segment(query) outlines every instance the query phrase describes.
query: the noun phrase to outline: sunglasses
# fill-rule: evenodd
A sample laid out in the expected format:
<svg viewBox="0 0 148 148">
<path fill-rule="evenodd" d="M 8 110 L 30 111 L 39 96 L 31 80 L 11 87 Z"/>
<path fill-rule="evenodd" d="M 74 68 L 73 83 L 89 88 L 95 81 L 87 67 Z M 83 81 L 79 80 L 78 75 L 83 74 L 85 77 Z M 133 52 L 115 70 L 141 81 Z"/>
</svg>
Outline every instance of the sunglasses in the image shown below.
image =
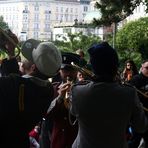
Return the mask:
<svg viewBox="0 0 148 148">
<path fill-rule="evenodd" d="M 144 67 L 144 68 L 148 70 L 148 67 Z"/>
</svg>

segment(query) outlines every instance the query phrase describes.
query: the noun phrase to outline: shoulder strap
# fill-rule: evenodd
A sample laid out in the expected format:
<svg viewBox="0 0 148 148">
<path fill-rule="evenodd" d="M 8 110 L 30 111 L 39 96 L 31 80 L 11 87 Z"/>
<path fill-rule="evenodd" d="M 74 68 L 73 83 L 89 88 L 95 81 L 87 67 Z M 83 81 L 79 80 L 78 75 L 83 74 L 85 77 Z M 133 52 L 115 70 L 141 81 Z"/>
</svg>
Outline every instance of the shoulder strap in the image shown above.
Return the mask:
<svg viewBox="0 0 148 148">
<path fill-rule="evenodd" d="M 19 87 L 19 112 L 23 112 L 24 110 L 24 84 L 21 84 Z"/>
</svg>

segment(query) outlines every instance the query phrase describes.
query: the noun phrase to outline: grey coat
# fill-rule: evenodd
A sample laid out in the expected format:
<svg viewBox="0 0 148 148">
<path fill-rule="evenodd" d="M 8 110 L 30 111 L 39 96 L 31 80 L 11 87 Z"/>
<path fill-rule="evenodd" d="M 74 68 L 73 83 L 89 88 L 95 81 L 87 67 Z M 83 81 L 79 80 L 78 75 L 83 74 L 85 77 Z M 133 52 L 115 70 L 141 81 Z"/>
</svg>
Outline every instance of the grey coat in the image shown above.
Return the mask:
<svg viewBox="0 0 148 148">
<path fill-rule="evenodd" d="M 72 105 L 71 110 L 72 114 L 76 116 L 78 120 L 79 124 L 79 130 L 78 135 L 73 145 L 73 148 L 127 148 L 126 137 L 125 138 L 126 130 L 127 126 L 131 123 L 137 132 L 145 132 L 148 128 L 148 120 L 146 117 L 136 92 L 134 88 L 129 86 L 124 86 L 117 83 L 109 83 L 103 82 L 99 83 L 89 82 L 90 83 L 78 84 L 73 86 L 72 91 L 72 97 L 71 95 Z"/>
</svg>

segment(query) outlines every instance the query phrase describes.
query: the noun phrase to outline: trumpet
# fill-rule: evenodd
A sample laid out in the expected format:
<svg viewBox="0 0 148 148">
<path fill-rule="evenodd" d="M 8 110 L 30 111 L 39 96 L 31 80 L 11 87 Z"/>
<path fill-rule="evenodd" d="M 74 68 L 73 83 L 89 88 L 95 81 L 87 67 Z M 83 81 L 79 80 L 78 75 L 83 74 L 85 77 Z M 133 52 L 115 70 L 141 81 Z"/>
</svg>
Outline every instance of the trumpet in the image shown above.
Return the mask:
<svg viewBox="0 0 148 148">
<path fill-rule="evenodd" d="M 76 124 L 77 120 L 77 118 L 74 119 L 74 116 L 73 118 L 70 112 L 70 108 L 71 104 L 70 96 L 69 92 L 70 94 L 70 90 L 67 90 L 65 95 L 64 102 L 65 109 L 66 107 L 68 110 L 68 119 L 71 126 L 74 126 Z M 67 77 L 67 83 L 71 84 L 69 85 L 72 86 L 73 85 L 73 81 L 69 78 L 71 77 Z"/>
<path fill-rule="evenodd" d="M 19 56 L 21 50 L 19 46 L 18 46 L 16 42 L 18 41 L 15 42 L 13 38 L 12 40 L 13 35 L 17 41 L 17 37 L 9 30 L 7 32 L 5 31 L 0 27 L 0 42 L 1 40 L 0 48 L 5 52 L 8 54 L 8 52 L 5 46 L 6 42 L 8 41 L 18 49 L 18 51 L 17 55 L 13 56 L 15 57 Z"/>
<path fill-rule="evenodd" d="M 65 107 L 68 109 L 70 108 L 70 103 L 69 96 L 70 90 L 67 90 L 65 95 L 64 102 Z M 71 86 L 73 84 L 73 80 L 72 82 L 68 76 L 67 78 L 67 84 L 68 82 Z"/>
</svg>

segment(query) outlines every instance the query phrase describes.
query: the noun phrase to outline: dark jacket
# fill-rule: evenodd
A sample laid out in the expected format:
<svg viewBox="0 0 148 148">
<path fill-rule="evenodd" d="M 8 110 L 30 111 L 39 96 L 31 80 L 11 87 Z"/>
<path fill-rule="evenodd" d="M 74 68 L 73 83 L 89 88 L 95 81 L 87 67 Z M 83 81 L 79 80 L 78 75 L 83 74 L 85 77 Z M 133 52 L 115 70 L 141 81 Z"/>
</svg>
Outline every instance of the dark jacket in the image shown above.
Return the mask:
<svg viewBox="0 0 148 148">
<path fill-rule="evenodd" d="M 42 80 L 38 78 L 35 77 L 25 78 L 15 74 L 10 74 L 9 76 L 1 77 L 0 80 L 0 132 L 1 136 L 0 141 L 0 147 L 11 148 L 9 147 L 20 148 L 29 148 L 29 143 L 28 134 L 35 125 L 42 120 L 43 115 L 44 116 L 51 101 L 53 96 L 53 88 L 50 82 L 48 81 Z"/>
<path fill-rule="evenodd" d="M 79 128 L 78 135 L 73 145 L 73 148 L 110 148 L 108 147 L 117 148 L 127 148 L 127 143 L 125 135 L 128 124 L 131 123 L 131 124 L 137 132 L 145 132 L 148 128 L 148 120 L 145 115 L 141 104 L 136 93 L 135 89 L 130 86 L 123 86 L 117 83 L 113 82 L 99 82 L 97 83 L 91 82 L 84 84 L 74 85 L 72 89 L 72 106 L 71 110 L 72 114 L 76 116 L 79 124 Z"/>
<path fill-rule="evenodd" d="M 51 137 L 51 145 L 50 143 L 51 148 L 71 148 L 72 144 L 74 141 L 77 135 L 78 130 L 78 126 L 77 121 L 73 126 L 71 122 L 74 122 L 76 120 L 74 116 L 70 115 L 69 109 L 66 108 L 64 104 L 64 100 L 62 100 L 59 104 L 57 100 L 60 98 L 56 97 L 52 102 L 49 108 L 48 109 L 48 117 L 53 123 L 53 125 Z M 55 88 L 58 90 L 58 87 Z M 60 84 L 56 85 L 59 86 L 59 85 Z"/>
<path fill-rule="evenodd" d="M 144 107 L 148 108 L 148 103 L 147 98 L 143 95 L 141 94 L 144 93 L 142 94 L 146 94 L 148 91 L 148 77 L 145 76 L 141 73 L 136 75 L 130 80 L 130 84 L 136 87 L 138 89 L 137 93 L 138 91 L 138 95 L 140 99 L 140 100 L 144 106 Z M 139 92 L 143 92 L 141 93 Z M 147 114 L 148 116 L 148 113 Z"/>
</svg>

